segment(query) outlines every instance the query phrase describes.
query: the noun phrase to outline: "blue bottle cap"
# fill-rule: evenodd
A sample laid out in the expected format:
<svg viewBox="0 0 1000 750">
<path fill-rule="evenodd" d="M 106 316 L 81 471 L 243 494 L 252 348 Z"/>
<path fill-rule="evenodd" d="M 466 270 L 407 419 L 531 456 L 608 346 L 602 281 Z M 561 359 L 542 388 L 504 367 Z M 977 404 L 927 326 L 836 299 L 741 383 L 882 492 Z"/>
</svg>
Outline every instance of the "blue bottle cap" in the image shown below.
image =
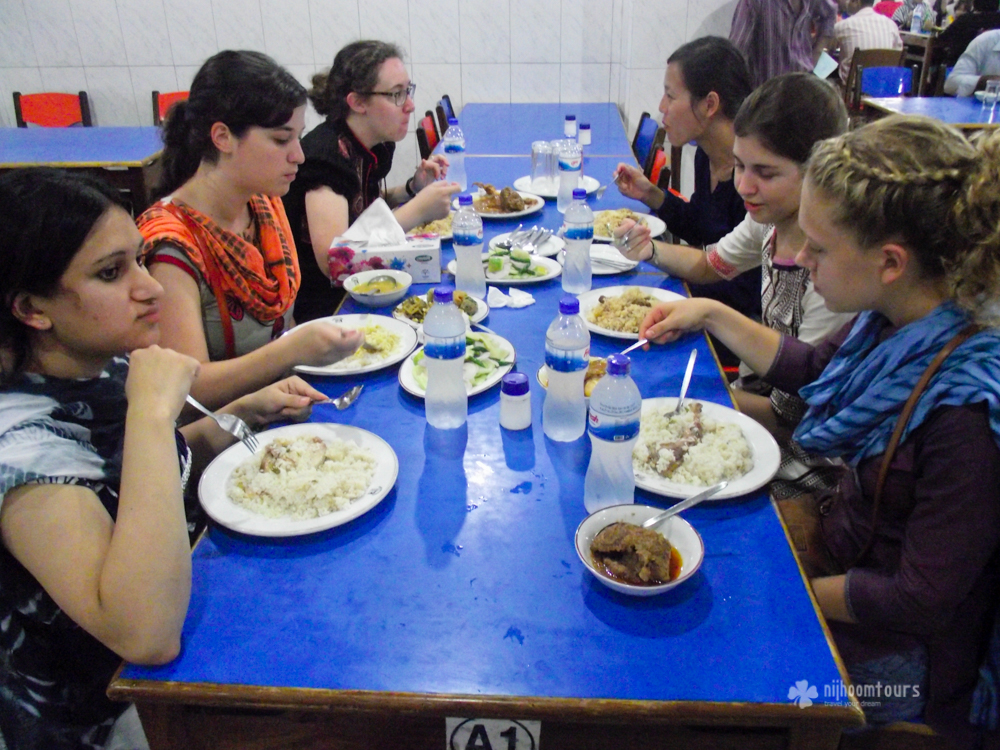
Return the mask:
<svg viewBox="0 0 1000 750">
<path fill-rule="evenodd" d="M 566 315 L 575 315 L 580 313 L 579 301 L 575 296 L 569 295 L 565 295 L 560 299 L 559 306 L 559 313 Z"/>
<path fill-rule="evenodd" d="M 463 193 L 458 198 L 459 206 L 471 206 L 473 203 L 473 199 L 471 194 Z"/>
<path fill-rule="evenodd" d="M 569 121 L 574 121 L 576 120 L 576 116 L 574 115 L 566 115 L 565 119 Z"/>
<path fill-rule="evenodd" d="M 627 355 L 616 353 L 608 356 L 607 361 L 607 373 L 610 375 L 625 375 L 629 374 L 630 368 L 630 359 Z"/>
<path fill-rule="evenodd" d="M 452 302 L 454 288 L 450 286 L 439 286 L 434 289 L 434 297 L 435 303 L 448 303 Z"/>
<path fill-rule="evenodd" d="M 587 192 L 584 188 L 574 188 L 572 195 L 573 200 L 586 200 Z"/>
<path fill-rule="evenodd" d="M 515 396 L 523 395 L 529 393 L 529 383 L 527 375 L 520 372 L 510 372 L 503 377 L 501 383 L 501 392 L 508 395 Z"/>
<path fill-rule="evenodd" d="M 590 129 L 590 124 L 588 123 L 580 123 L 579 127 L 582 129 Z"/>
<path fill-rule="evenodd" d="M 449 125 L 458 125 L 458 121 L 459 122 L 457 117 L 449 117 L 447 121 Z"/>
</svg>

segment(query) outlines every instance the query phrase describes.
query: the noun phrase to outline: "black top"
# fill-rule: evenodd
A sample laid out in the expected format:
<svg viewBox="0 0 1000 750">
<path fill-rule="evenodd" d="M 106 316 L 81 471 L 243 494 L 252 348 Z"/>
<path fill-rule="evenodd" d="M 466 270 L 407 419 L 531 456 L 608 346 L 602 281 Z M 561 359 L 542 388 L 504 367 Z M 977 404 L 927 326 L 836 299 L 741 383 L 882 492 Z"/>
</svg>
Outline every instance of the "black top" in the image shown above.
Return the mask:
<svg viewBox="0 0 1000 750">
<path fill-rule="evenodd" d="M 958 59 L 964 52 L 973 39 L 985 31 L 1000 28 L 1000 12 L 969 12 L 960 16 L 940 34 L 935 38 L 935 46 L 941 50 L 941 62 L 947 66 L 954 66 Z"/>
<path fill-rule="evenodd" d="M 349 225 L 381 195 L 384 180 L 391 169 L 395 142 L 378 143 L 370 151 L 359 141 L 344 121 L 338 124 L 327 119 L 303 138 L 302 147 L 306 158 L 283 201 L 292 231 L 299 259 L 302 281 L 296 300 L 294 315 L 297 323 L 333 314 L 344 292 L 332 289 L 330 281 L 318 268 L 309 235 L 305 211 L 305 194 L 324 185 L 348 200 Z"/>
</svg>

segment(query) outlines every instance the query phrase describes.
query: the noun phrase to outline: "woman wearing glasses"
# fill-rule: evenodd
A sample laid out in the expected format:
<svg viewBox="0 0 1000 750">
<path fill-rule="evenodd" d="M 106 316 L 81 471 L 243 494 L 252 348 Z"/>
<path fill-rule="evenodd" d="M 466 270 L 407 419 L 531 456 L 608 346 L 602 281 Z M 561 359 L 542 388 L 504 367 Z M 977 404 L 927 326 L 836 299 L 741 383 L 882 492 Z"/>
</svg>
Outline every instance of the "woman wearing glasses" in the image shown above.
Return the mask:
<svg viewBox="0 0 1000 750">
<path fill-rule="evenodd" d="M 295 312 L 299 322 L 333 314 L 342 293 L 333 291 L 330 280 L 341 269 L 331 263 L 327 252 L 332 240 L 346 230 L 368 206 L 381 196 L 387 201 L 404 230 L 447 216 L 452 195 L 460 190 L 455 183 L 438 181 L 447 174 L 447 160 L 439 154 L 421 162 L 405 184 L 390 188 L 384 182 L 391 169 L 395 145 L 407 135 L 410 117 L 415 108 L 412 98 L 414 87 L 404 66 L 401 52 L 395 45 L 373 40 L 353 42 L 339 51 L 329 72 L 314 75 L 310 98 L 317 112 L 328 118 L 301 141 L 305 159 L 285 201 L 301 265 L 302 281 Z"/>
</svg>

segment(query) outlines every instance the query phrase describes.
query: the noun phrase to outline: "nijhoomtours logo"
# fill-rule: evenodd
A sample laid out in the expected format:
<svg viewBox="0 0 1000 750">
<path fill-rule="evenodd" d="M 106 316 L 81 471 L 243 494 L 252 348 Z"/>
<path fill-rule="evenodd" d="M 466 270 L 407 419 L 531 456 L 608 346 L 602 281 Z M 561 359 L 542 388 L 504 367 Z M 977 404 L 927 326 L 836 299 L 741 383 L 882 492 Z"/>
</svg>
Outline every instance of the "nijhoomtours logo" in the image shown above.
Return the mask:
<svg viewBox="0 0 1000 750">
<path fill-rule="evenodd" d="M 883 701 L 895 699 L 920 698 L 920 686 L 913 684 L 891 684 L 882 682 L 854 684 L 845 684 L 840 680 L 836 680 L 823 686 L 823 699 L 839 700 L 849 696 L 857 700 L 861 707 L 870 707 L 881 706 Z M 788 689 L 788 699 L 794 702 L 801 708 L 808 708 L 820 696 L 817 687 L 809 684 L 808 680 L 800 680 Z"/>
</svg>

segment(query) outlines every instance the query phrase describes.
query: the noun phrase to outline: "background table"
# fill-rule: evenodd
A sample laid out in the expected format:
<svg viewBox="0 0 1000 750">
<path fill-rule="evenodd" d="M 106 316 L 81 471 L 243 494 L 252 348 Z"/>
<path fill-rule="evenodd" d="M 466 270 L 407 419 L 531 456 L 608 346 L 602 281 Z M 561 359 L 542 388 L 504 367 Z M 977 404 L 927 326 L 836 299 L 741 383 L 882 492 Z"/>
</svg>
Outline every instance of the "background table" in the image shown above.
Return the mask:
<svg viewBox="0 0 1000 750">
<path fill-rule="evenodd" d="M 985 106 L 973 97 L 892 97 L 886 98 L 862 97 L 862 103 L 884 114 L 922 115 L 934 118 L 961 129 L 995 128 L 1000 124 L 1000 106 L 994 107 Z"/>
<path fill-rule="evenodd" d="M 470 399 L 467 427 L 445 432 L 426 426 L 422 401 L 406 394 L 397 383 L 397 367 L 357 377 L 312 379 L 331 396 L 364 382 L 364 394 L 348 411 L 316 406 L 312 419 L 354 425 L 385 437 L 400 459 L 397 485 L 378 507 L 348 525 L 306 537 L 270 540 L 244 537 L 213 526 L 194 551 L 192 599 L 179 658 L 162 668 L 126 666 L 111 688 L 113 696 L 138 701 L 153 748 L 441 748 L 445 743 L 445 716 L 540 720 L 545 750 L 621 747 L 748 748 L 836 748 L 841 727 L 861 723 L 861 713 L 844 694 L 844 676 L 765 489 L 736 500 L 701 505 L 685 514 L 706 542 L 702 570 L 676 590 L 645 600 L 616 594 L 592 578 L 575 555 L 573 533 L 585 514 L 582 498 L 590 441 L 558 443 L 545 439 L 540 421 L 544 393 L 534 378 L 544 359 L 544 336 L 562 294 L 559 279 L 527 287 L 537 304 L 521 309 L 493 309 L 484 322 L 515 345 L 518 369 L 530 376 L 534 420 L 529 431 L 500 430 L 498 387 Z M 633 375 L 644 397 L 676 396 L 690 349 L 700 351 L 689 396 L 731 405 L 729 393 L 705 337 L 691 334 L 676 344 L 633 354 Z M 528 158 L 469 157 L 469 175 L 505 184 L 520 175 Z M 645 265 L 624 275 L 595 277 L 595 287 L 637 284 L 685 292 L 682 284 Z M 486 221 L 486 239 L 523 221 L 558 227 L 561 217 L 550 200 L 542 212 L 513 221 Z M 605 183 L 618 159 L 591 159 L 584 168 Z M 629 342 L 593 335 L 592 352 L 603 357 Z M 815 704 L 803 709 L 791 701 L 799 686 L 816 688 Z M 638 490 L 636 501 L 666 507 L 675 501 Z M 627 204 L 612 186 L 597 207 Z M 343 312 L 367 312 L 349 301 Z"/>
<path fill-rule="evenodd" d="M 117 188 L 129 191 L 134 212 L 138 214 L 149 205 L 148 185 L 153 184 L 159 154 L 163 146 L 159 129 L 154 127 L 72 127 L 68 128 L 0 128 L 0 172 L 16 168 L 45 166 L 84 171 L 95 174 Z"/>
</svg>

